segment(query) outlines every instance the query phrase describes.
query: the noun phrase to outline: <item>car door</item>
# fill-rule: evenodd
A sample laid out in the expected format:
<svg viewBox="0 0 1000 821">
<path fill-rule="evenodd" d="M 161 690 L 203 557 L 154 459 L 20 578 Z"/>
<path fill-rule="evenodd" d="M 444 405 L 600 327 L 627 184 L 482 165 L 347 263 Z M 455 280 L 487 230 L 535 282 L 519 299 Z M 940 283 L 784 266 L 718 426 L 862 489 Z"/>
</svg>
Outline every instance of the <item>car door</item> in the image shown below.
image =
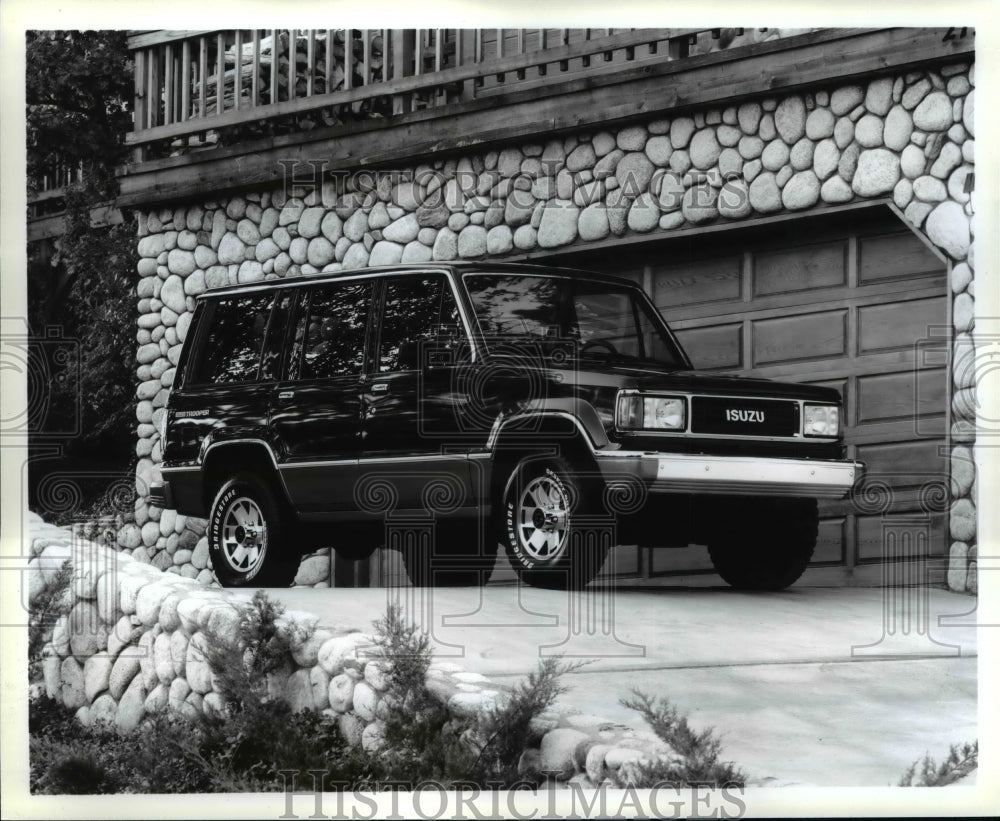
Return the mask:
<svg viewBox="0 0 1000 821">
<path fill-rule="evenodd" d="M 364 436 L 360 480 L 368 483 L 387 482 L 393 486 L 395 509 L 431 513 L 448 513 L 474 505 L 467 457 L 469 436 L 463 436 L 462 417 L 467 408 L 471 347 L 449 279 L 444 274 L 431 272 L 383 278 L 374 366 L 362 397 Z"/>
<path fill-rule="evenodd" d="M 362 383 L 365 378 L 366 342 L 371 317 L 374 283 L 370 278 L 330 282 L 299 289 L 283 377 L 275 386 L 270 419 L 271 430 L 280 450 L 280 469 L 290 500 L 302 515 L 354 510 L 353 478 L 361 451 L 361 413 Z"/>
</svg>

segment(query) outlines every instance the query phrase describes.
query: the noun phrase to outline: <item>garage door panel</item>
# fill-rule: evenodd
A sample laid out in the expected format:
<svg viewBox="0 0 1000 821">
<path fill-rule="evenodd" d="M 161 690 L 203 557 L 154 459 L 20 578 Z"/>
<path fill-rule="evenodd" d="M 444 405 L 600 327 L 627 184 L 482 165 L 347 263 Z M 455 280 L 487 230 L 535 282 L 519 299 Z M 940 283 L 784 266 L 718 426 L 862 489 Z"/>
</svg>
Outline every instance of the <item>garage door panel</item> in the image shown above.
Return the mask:
<svg viewBox="0 0 1000 821">
<path fill-rule="evenodd" d="M 817 542 L 812 559 L 812 564 L 840 563 L 844 562 L 847 539 L 847 521 L 846 516 L 832 519 L 822 520 L 819 525 Z"/>
<path fill-rule="evenodd" d="M 839 241 L 834 243 L 780 251 L 759 253 L 754 256 L 753 291 L 755 297 L 847 285 L 847 241 Z"/>
<path fill-rule="evenodd" d="M 759 319 L 785 316 L 793 313 L 808 312 L 819 304 L 848 308 L 855 308 L 923 298 L 937 298 L 945 292 L 946 280 L 940 273 L 936 279 L 925 278 L 914 283 L 906 281 L 881 282 L 864 288 L 840 287 L 822 291 L 803 291 L 755 297 L 752 301 L 733 301 L 713 304 L 677 305 L 658 303 L 658 307 L 666 320 L 675 328 L 709 323 L 715 324 L 724 319 L 733 321 L 751 316 Z"/>
<path fill-rule="evenodd" d="M 917 341 L 927 339 L 933 326 L 944 326 L 947 321 L 947 304 L 943 295 L 931 298 L 865 306 L 858 309 L 858 352 L 863 355 L 869 353 L 897 349 L 913 349 Z"/>
<path fill-rule="evenodd" d="M 641 549 L 634 545 L 619 545 L 612 548 L 599 574 L 599 578 L 618 578 L 638 575 L 641 571 Z"/>
<path fill-rule="evenodd" d="M 743 322 L 676 330 L 675 333 L 682 346 L 688 354 L 695 368 L 702 370 L 729 369 L 737 369 L 743 365 Z"/>
<path fill-rule="evenodd" d="M 888 515 L 870 516 L 858 516 L 857 523 L 856 559 L 859 563 L 874 562 L 901 556 L 943 556 L 946 530 L 946 517 L 942 514 L 921 515 L 918 511 L 897 511 Z"/>
<path fill-rule="evenodd" d="M 948 468 L 947 459 L 938 451 L 945 441 L 939 439 L 929 439 L 917 441 L 908 441 L 859 445 L 857 449 L 858 457 L 867 464 L 866 478 L 884 477 L 892 487 L 916 487 L 948 476 Z"/>
<path fill-rule="evenodd" d="M 662 269 L 653 268 L 653 298 L 657 306 L 671 308 L 724 301 L 740 300 L 742 289 L 741 271 L 742 267 L 741 254 L 728 257 L 690 263 L 678 268 Z"/>
<path fill-rule="evenodd" d="M 898 420 L 909 421 L 919 416 L 942 415 L 946 412 L 947 392 L 947 373 L 944 367 L 923 371 L 919 379 L 913 369 L 900 372 L 859 376 L 857 380 L 857 416 L 858 424 Z"/>
<path fill-rule="evenodd" d="M 904 278 L 910 281 L 915 277 L 940 275 L 942 264 L 935 254 L 912 235 L 909 231 L 883 236 L 859 238 L 859 282 L 863 285 L 886 280 Z"/>
<path fill-rule="evenodd" d="M 753 340 L 752 361 L 756 366 L 786 362 L 839 357 L 847 353 L 847 310 L 834 310 L 752 321 L 752 336 Z"/>
</svg>

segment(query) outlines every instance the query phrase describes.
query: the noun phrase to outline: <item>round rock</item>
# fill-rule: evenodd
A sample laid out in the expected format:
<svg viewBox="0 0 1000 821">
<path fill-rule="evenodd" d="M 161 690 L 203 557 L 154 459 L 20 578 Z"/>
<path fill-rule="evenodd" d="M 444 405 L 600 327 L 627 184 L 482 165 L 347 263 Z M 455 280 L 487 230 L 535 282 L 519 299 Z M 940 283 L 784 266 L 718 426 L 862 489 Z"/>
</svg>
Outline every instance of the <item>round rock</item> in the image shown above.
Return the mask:
<svg viewBox="0 0 1000 821">
<path fill-rule="evenodd" d="M 927 217 L 925 228 L 928 236 L 934 244 L 946 251 L 953 260 L 964 260 L 968 253 L 971 239 L 969 227 L 969 219 L 961 205 L 952 201 L 945 201 L 936 206 Z"/>
<path fill-rule="evenodd" d="M 781 193 L 774 174 L 769 171 L 766 171 L 757 176 L 750 185 L 749 190 L 750 205 L 759 213 L 768 213 L 780 210 L 782 206 Z"/>
<path fill-rule="evenodd" d="M 785 142 L 790 145 L 796 142 L 805 134 L 806 112 L 804 101 L 800 96 L 794 95 L 783 100 L 779 103 L 774 113 L 775 125 L 778 133 Z"/>
<path fill-rule="evenodd" d="M 900 169 L 900 161 L 896 154 L 884 148 L 877 148 L 860 152 L 858 159 L 857 169 L 853 176 L 852 187 L 855 193 L 861 196 L 874 196 L 891 192 L 899 179 Z"/>
<path fill-rule="evenodd" d="M 691 139 L 689 153 L 692 163 L 697 168 L 705 170 L 713 167 L 717 162 L 722 149 L 716 135 L 715 129 L 707 128 L 696 132 Z M 643 185 L 639 190 L 645 190 Z"/>
<path fill-rule="evenodd" d="M 913 121 L 916 127 L 925 131 L 942 131 L 950 127 L 953 121 L 952 103 L 947 94 L 941 91 L 934 91 L 927 95 L 920 103 L 913 112 Z"/>
</svg>

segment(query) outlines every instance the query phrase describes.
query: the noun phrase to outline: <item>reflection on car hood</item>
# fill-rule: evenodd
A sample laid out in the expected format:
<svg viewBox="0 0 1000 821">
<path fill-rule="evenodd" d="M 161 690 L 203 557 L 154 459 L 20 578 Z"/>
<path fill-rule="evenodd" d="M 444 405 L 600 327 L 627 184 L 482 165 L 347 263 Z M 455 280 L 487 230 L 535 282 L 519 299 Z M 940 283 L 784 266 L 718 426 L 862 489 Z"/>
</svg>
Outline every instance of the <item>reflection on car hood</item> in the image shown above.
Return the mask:
<svg viewBox="0 0 1000 821">
<path fill-rule="evenodd" d="M 838 402 L 840 398 L 838 392 L 833 388 L 797 383 L 793 384 L 756 377 L 749 377 L 691 370 L 680 370 L 650 362 L 639 362 L 628 364 L 619 362 L 597 363 L 586 359 L 579 362 L 573 377 L 578 385 L 597 384 L 606 384 L 610 381 L 621 381 L 621 387 L 645 390 L 671 390 L 695 393 L 716 393 L 734 395 L 755 395 L 809 399 Z"/>
</svg>

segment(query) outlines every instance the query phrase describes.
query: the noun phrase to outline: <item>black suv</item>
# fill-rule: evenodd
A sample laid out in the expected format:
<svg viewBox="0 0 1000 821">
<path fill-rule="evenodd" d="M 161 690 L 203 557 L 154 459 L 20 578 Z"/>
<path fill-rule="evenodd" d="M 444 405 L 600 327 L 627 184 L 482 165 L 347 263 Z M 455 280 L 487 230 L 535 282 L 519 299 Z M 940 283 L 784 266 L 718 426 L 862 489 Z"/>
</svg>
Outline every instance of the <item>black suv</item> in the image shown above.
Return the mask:
<svg viewBox="0 0 1000 821">
<path fill-rule="evenodd" d="M 206 518 L 214 571 L 223 585 L 288 585 L 304 551 L 328 545 L 350 559 L 366 559 L 379 544 L 399 549 L 413 584 L 474 584 L 488 580 L 501 542 L 515 571 L 526 583 L 553 588 L 580 587 L 594 578 L 614 543 L 663 547 L 705 544 L 720 575 L 737 588 L 780 589 L 792 584 L 805 570 L 817 540 L 817 498 L 842 498 L 860 478 L 864 465 L 844 459 L 838 392 L 829 388 L 697 373 L 647 295 L 629 281 L 588 272 L 526 265 L 480 263 L 401 266 L 294 278 L 219 289 L 199 297 L 161 429 L 163 482 L 150 488 L 153 503 Z"/>
</svg>

